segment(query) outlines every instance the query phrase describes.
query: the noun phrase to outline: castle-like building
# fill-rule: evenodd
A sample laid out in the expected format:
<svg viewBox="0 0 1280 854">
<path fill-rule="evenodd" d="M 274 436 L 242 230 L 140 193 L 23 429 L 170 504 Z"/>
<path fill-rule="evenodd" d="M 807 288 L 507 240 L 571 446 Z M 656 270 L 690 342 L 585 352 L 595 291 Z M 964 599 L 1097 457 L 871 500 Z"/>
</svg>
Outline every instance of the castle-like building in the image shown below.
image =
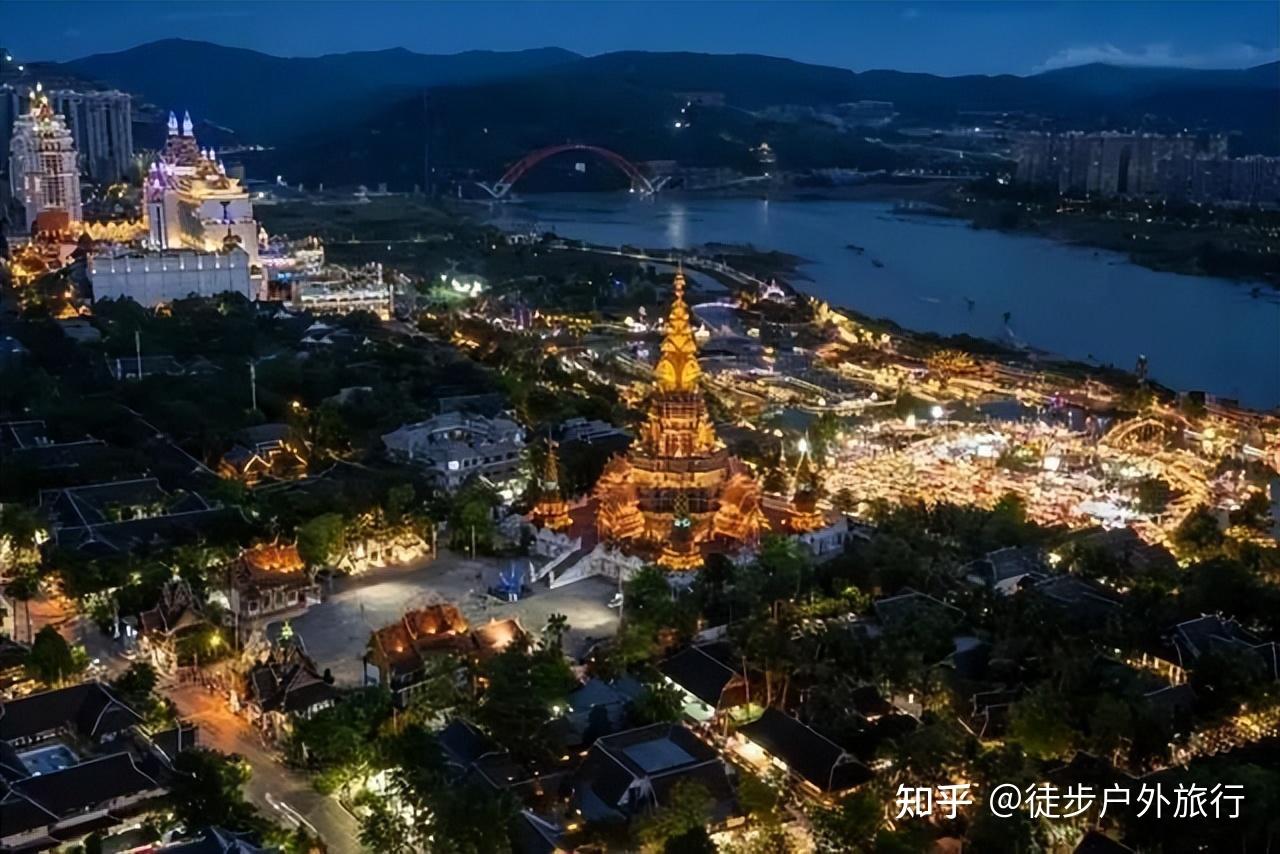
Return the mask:
<svg viewBox="0 0 1280 854">
<path fill-rule="evenodd" d="M 701 374 L 689 309 L 684 300 L 685 280 L 682 272 L 676 273 L 675 294 L 655 371 L 655 384 L 645 424 L 628 455 L 611 459 L 594 490 L 597 503 L 596 525 L 601 539 L 631 552 L 642 554 L 675 571 L 701 567 L 705 551 L 713 550 L 733 551 L 754 542 L 766 524 L 760 488 L 744 463 L 729 454 L 714 432 L 699 384 Z"/>
<path fill-rule="evenodd" d="M 28 234 L 42 213 L 56 212 L 66 218 L 55 226 L 60 229 L 83 220 L 78 158 L 73 136 L 63 117 L 57 114 L 42 87 L 38 85 L 30 95 L 28 112 L 15 119 L 11 138 L 9 168 L 12 198 L 23 208 L 25 229 Z"/>
<path fill-rule="evenodd" d="M 150 166 L 145 185 L 150 244 L 157 249 L 191 249 L 208 252 L 223 251 L 236 244 L 248 254 L 250 267 L 257 267 L 260 235 L 249 194 L 236 179 L 228 175 L 225 167 L 212 149 L 202 150 L 197 143 L 189 113 L 185 114 L 180 127 L 175 115 L 170 112 L 167 140 L 158 160 Z"/>
</svg>

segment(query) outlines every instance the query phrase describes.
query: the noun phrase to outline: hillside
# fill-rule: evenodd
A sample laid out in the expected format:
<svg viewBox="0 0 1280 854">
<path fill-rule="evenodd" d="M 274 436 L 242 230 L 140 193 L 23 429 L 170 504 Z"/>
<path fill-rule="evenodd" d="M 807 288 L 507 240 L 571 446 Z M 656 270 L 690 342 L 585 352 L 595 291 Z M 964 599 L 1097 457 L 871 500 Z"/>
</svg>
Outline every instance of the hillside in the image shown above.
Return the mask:
<svg viewBox="0 0 1280 854">
<path fill-rule="evenodd" d="M 311 133 L 318 128 L 366 119 L 399 94 L 426 87 L 478 82 L 534 72 L 579 59 L 576 54 L 555 48 L 511 52 L 471 51 L 449 55 L 424 55 L 401 49 L 328 55 L 314 58 L 285 58 L 203 42 L 174 39 L 145 44 L 122 52 L 93 55 L 65 64 L 70 71 L 126 90 L 164 109 L 189 109 L 195 117 L 231 127 L 247 140 L 274 143 Z"/>
<path fill-rule="evenodd" d="M 767 141 L 784 169 L 840 166 L 873 169 L 903 165 L 904 153 L 813 122 L 786 123 L 760 118 L 759 110 L 776 105 L 818 106 L 865 99 L 894 101 L 903 126 L 949 127 L 967 112 L 1020 112 L 1038 117 L 1022 125 L 1086 129 L 1114 128 L 1234 133 L 1234 151 L 1276 153 L 1280 146 L 1280 62 L 1239 71 L 1085 65 L 1028 76 L 941 76 L 885 70 L 859 72 L 758 55 L 628 51 L 585 57 L 554 48 L 505 53 L 476 51 L 444 56 L 419 54 L 400 49 L 290 59 L 200 42 L 171 40 L 77 60 L 63 68 L 118 86 L 164 108 L 189 108 L 195 117 L 230 127 L 243 141 L 272 143 L 280 149 L 253 163 L 266 174 L 286 174 L 303 183 L 389 183 L 406 187 L 422 181 L 423 143 L 430 139 L 432 162 L 443 171 L 473 170 L 490 179 L 526 151 L 565 140 L 588 141 L 616 149 L 634 160 L 676 159 L 687 165 L 751 167 L 749 149 Z M 713 91 L 724 96 L 724 108 L 694 108 L 691 127 L 673 128 L 683 102 L 678 92 Z M 887 130 L 876 134 L 887 142 L 904 142 Z M 429 91 L 430 121 L 425 118 L 423 93 Z"/>
</svg>

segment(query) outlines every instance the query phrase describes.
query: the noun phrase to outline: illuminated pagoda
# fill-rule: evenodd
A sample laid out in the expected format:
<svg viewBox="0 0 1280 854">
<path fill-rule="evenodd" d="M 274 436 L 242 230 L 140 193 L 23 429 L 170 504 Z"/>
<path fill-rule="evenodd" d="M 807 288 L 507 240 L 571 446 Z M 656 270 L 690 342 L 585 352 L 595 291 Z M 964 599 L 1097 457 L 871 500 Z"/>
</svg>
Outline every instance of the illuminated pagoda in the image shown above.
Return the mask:
<svg viewBox="0 0 1280 854">
<path fill-rule="evenodd" d="M 531 518 L 543 527 L 553 530 L 563 530 L 569 528 L 573 523 L 568 511 L 568 505 L 564 499 L 559 483 L 558 461 L 554 443 L 548 439 L 546 458 L 543 475 L 539 485 L 539 496 L 536 504 L 530 514 Z"/>
<path fill-rule="evenodd" d="M 730 551 L 754 542 L 765 523 L 759 488 L 744 463 L 730 455 L 715 435 L 699 385 L 701 374 L 689 310 L 684 299 L 685 280 L 681 270 L 674 279 L 675 293 L 660 354 L 647 419 L 627 457 L 613 457 L 596 485 L 597 527 L 602 537 L 629 551 L 654 556 L 660 565 L 676 571 L 701 567 L 705 551 Z"/>
<path fill-rule="evenodd" d="M 806 533 L 820 530 L 828 526 L 829 522 L 825 513 L 819 508 L 818 503 L 822 496 L 821 480 L 817 470 L 813 463 L 807 440 L 801 443 L 801 454 L 796 473 L 794 489 L 786 517 L 786 525 L 793 533 Z"/>
</svg>

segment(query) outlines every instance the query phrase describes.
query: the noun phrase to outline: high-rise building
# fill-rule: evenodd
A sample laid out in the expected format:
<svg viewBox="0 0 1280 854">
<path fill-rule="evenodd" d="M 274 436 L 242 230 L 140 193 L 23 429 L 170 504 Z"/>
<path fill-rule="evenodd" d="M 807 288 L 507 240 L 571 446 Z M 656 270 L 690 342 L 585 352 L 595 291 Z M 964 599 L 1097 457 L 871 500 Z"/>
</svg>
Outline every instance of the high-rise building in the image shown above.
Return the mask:
<svg viewBox="0 0 1280 854">
<path fill-rule="evenodd" d="M 15 120 L 10 145 L 9 172 L 12 199 L 23 209 L 25 228 L 29 231 L 39 215 L 49 211 L 63 211 L 71 222 L 81 222 L 82 211 L 77 153 L 72 135 L 63 118 L 55 112 L 46 93 L 38 86 L 30 95 L 28 111 Z"/>
<path fill-rule="evenodd" d="M 71 130 L 86 175 L 96 182 L 115 182 L 127 175 L 133 160 L 132 112 L 130 95 L 119 91 L 82 92 L 69 90 L 53 90 L 49 94 L 55 111 L 65 117 Z"/>
<path fill-rule="evenodd" d="M 1015 180 L 1022 184 L 1056 186 L 1059 193 L 1072 195 L 1129 196 L 1236 202 L 1251 204 L 1275 204 L 1280 198 L 1275 176 L 1280 169 L 1280 158 L 1253 156 L 1233 159 L 1226 156 L 1226 138 L 1217 135 L 1206 140 L 1190 135 L 1135 134 L 1115 132 L 1087 133 L 1073 132 L 1058 134 L 1029 133 L 1017 140 Z"/>
</svg>

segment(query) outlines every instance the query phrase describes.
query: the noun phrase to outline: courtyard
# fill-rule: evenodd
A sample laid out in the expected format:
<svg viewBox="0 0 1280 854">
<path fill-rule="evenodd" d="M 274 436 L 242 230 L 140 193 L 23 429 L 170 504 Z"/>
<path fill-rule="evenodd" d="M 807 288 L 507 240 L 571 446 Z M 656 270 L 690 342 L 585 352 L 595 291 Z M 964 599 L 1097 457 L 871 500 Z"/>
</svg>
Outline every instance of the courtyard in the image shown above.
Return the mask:
<svg viewBox="0 0 1280 854">
<path fill-rule="evenodd" d="M 485 593 L 511 564 L 513 559 L 480 557 L 473 559 L 442 549 L 437 557 L 410 566 L 381 568 L 358 576 L 334 579 L 322 603 L 288 622 L 295 636 L 300 638 L 320 669 L 329 668 L 338 687 L 360 687 L 363 676 L 362 658 L 371 632 L 398 619 L 404 612 L 440 601 L 455 603 L 474 628 L 494 619 L 517 618 L 525 629 L 536 636 L 552 613 L 565 614 L 570 628 L 565 640 L 566 652 L 577 657 L 598 640 L 612 636 L 618 628 L 618 614 L 606 605 L 618 590 L 615 582 L 593 577 L 552 591 L 541 584 L 533 584 L 533 594 L 516 603 L 503 602 Z M 267 635 L 278 639 L 284 622 L 270 623 Z M 525 559 L 517 557 L 518 565 L 523 566 Z"/>
</svg>

